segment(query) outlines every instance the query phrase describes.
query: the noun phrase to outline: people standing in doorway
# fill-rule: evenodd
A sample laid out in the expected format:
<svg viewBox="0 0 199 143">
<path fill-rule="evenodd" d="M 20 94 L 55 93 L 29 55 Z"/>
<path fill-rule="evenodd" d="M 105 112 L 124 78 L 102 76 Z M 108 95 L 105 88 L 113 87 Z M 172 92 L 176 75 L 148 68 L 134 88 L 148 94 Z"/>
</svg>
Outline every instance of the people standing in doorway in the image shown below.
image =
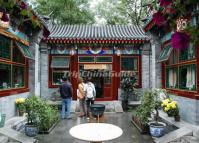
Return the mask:
<svg viewBox="0 0 199 143">
<path fill-rule="evenodd" d="M 85 89 L 86 97 L 86 107 L 87 111 L 86 116 L 87 114 L 87 119 L 89 119 L 90 115 L 90 107 L 93 103 L 94 105 L 94 101 L 96 97 L 96 92 L 94 84 L 93 85 L 92 80 L 93 79 L 89 78 L 88 77 Z"/>
<path fill-rule="evenodd" d="M 85 104 L 85 83 L 84 85 L 83 80 L 80 76 L 78 79 L 78 84 L 77 97 L 79 100 L 79 104 L 80 112 L 79 117 L 82 117 L 86 115 Z"/>
<path fill-rule="evenodd" d="M 63 77 L 62 80 L 62 84 L 60 86 L 60 94 L 62 98 L 62 105 L 61 118 L 63 119 L 67 118 L 65 119 L 70 119 L 72 118 L 70 113 L 71 109 L 71 104 L 73 92 L 72 88 L 72 84 L 70 83 L 68 78 L 67 77 Z M 67 108 L 67 113 L 66 111 Z"/>
</svg>

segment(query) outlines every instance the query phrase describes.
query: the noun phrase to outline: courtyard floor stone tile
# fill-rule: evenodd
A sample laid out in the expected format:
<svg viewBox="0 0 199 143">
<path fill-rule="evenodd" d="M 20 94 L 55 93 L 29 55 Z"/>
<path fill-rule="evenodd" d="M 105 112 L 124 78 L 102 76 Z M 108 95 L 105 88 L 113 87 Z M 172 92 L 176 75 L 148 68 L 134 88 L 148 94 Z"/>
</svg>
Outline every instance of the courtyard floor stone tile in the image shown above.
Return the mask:
<svg viewBox="0 0 199 143">
<path fill-rule="evenodd" d="M 154 142 L 150 135 L 143 135 L 132 125 L 131 120 L 132 113 L 128 113 L 130 112 L 126 113 L 105 113 L 104 116 L 103 120 L 101 120 L 101 122 L 114 124 L 115 125 L 119 126 L 123 131 L 123 135 L 117 139 L 116 139 L 112 141 L 108 141 L 107 143 L 150 143 Z M 96 122 L 96 120 L 95 119 L 91 119 L 89 122 L 86 118 L 80 118 L 75 114 L 73 114 L 73 118 L 70 120 L 65 119 L 60 121 L 58 124 L 50 134 L 44 135 L 38 135 L 39 143 L 89 143 L 87 142 L 78 140 L 73 138 L 69 133 L 70 128 L 76 125 L 84 123 L 92 122 Z"/>
</svg>

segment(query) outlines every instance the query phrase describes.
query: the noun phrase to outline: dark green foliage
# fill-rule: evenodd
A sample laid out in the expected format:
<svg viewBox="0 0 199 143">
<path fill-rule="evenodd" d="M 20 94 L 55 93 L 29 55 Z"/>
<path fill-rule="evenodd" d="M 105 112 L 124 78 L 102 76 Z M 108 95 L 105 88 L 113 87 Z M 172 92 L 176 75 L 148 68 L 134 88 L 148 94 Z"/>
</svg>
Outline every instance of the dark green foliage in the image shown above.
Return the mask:
<svg viewBox="0 0 199 143">
<path fill-rule="evenodd" d="M 129 76 L 127 77 L 123 77 L 123 78 L 121 82 L 121 88 L 124 92 L 124 94 L 122 96 L 123 100 L 128 100 L 129 96 L 133 94 L 136 89 L 135 88 L 137 79 L 133 76 Z"/>
<path fill-rule="evenodd" d="M 32 97 L 27 98 L 25 102 L 25 105 L 27 114 L 28 124 L 38 125 L 40 131 L 47 131 L 53 124 L 54 123 L 58 120 L 59 116 L 57 108 L 51 106 L 47 104 L 47 102 L 42 100 L 38 97 L 34 96 L 30 96 Z"/>
<path fill-rule="evenodd" d="M 100 3 L 97 7 L 97 9 L 95 12 L 98 17 L 106 20 L 106 24 L 114 24 L 112 25 L 120 24 L 124 25 L 128 24 L 141 25 L 143 24 L 142 21 L 146 16 L 147 15 L 146 11 L 146 7 L 142 7 L 148 2 L 145 0 L 139 0 L 141 1 L 135 0 L 105 0 L 101 2 Z"/>
<path fill-rule="evenodd" d="M 161 106 L 161 100 L 165 99 L 163 98 L 168 98 L 168 96 L 165 90 L 161 89 L 153 89 L 145 91 L 143 96 L 141 100 L 141 104 L 137 109 L 135 115 L 135 116 L 139 118 L 140 121 L 144 124 L 148 123 L 148 119 L 151 115 L 151 114 L 155 109 L 156 113 L 155 116 L 155 120 L 157 121 L 159 117 L 159 113 L 158 110 Z M 164 95 L 164 97 L 160 97 L 162 96 Z"/>
<path fill-rule="evenodd" d="M 54 22 L 61 24 L 82 24 L 93 23 L 94 21 L 94 17 L 88 9 L 88 4 L 87 0 L 35 0 L 35 10 L 41 15 L 49 15 L 51 12 L 50 18 L 54 20 Z"/>
<path fill-rule="evenodd" d="M 154 96 L 152 92 L 152 91 L 149 90 L 149 91 L 144 92 L 144 94 L 141 100 L 141 104 L 137 109 L 135 115 L 135 116 L 139 118 L 140 121 L 144 124 L 146 124 L 148 122 L 148 118 L 150 117 L 152 110 L 153 112 L 154 106 Z"/>
</svg>

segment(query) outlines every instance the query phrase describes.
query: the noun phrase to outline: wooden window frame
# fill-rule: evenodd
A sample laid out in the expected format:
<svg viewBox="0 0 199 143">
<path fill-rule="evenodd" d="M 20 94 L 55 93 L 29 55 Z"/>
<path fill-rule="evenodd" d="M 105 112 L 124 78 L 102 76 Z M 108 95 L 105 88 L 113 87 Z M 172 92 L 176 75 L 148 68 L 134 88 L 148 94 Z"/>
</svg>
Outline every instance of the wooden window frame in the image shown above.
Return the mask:
<svg viewBox="0 0 199 143">
<path fill-rule="evenodd" d="M 120 72 L 129 72 L 127 71 L 123 71 L 121 67 L 122 61 L 122 57 L 137 58 L 138 63 L 137 64 L 137 71 L 132 71 L 136 73 L 137 73 L 138 77 L 138 83 L 137 81 L 138 85 L 135 87 L 140 88 L 142 88 L 142 62 L 141 55 L 121 55 L 120 58 Z M 120 79 L 121 81 L 121 78 Z"/>
<path fill-rule="evenodd" d="M 71 64 L 70 66 L 71 61 L 70 62 L 69 64 L 69 68 L 65 69 L 67 68 L 51 68 L 51 62 L 54 56 L 55 57 L 66 57 L 70 58 L 70 61 L 71 59 L 71 56 L 67 55 L 49 55 L 48 58 L 48 66 L 49 64 L 48 69 L 49 72 L 47 73 L 49 73 L 48 78 L 48 87 L 51 88 L 57 88 L 61 85 L 57 85 L 53 84 L 53 70 L 64 71 L 70 71 L 71 73 Z M 71 76 L 70 79 L 71 81 Z"/>
<path fill-rule="evenodd" d="M 199 59 L 199 46 L 195 46 L 195 58 L 193 59 L 189 59 L 185 61 L 180 61 L 179 56 L 179 51 L 177 51 L 177 62 L 174 64 L 169 64 L 169 60 L 166 62 L 162 63 L 162 87 L 168 91 L 168 93 L 175 94 L 175 95 L 184 97 L 188 98 L 195 99 L 199 100 L 199 86 L 198 84 L 199 80 L 198 76 L 199 77 Z M 190 90 L 180 89 L 179 86 L 179 68 L 183 66 L 189 65 L 193 65 L 194 63 L 196 67 L 196 90 L 192 91 Z M 178 70 L 178 75 L 177 73 L 178 79 L 177 84 L 178 88 L 167 88 L 166 85 L 167 80 L 166 77 L 166 68 L 176 67 Z M 162 50 L 167 44 L 171 44 L 171 40 L 167 40 L 169 41 L 165 41 L 162 45 Z"/>
<path fill-rule="evenodd" d="M 96 63 L 100 63 L 107 64 L 105 63 L 109 64 L 112 64 L 113 62 L 113 56 L 95 56 L 95 64 Z M 97 62 L 97 61 L 96 57 L 97 59 L 99 57 L 107 57 L 111 58 L 111 62 Z"/>
<path fill-rule="evenodd" d="M 10 59 L 0 58 L 0 63 L 4 64 L 11 65 L 11 83 L 12 81 L 13 76 L 12 74 L 13 70 L 12 69 L 13 66 L 17 66 L 24 67 L 24 86 L 22 87 L 16 88 L 12 88 L 0 90 L 0 97 L 8 96 L 21 93 L 28 92 L 29 90 L 29 85 L 28 87 L 29 79 L 29 62 L 27 58 L 25 57 L 24 56 L 25 60 L 25 63 L 21 63 L 13 62 L 13 53 L 14 55 L 13 50 L 14 47 L 13 42 L 14 42 L 12 38 L 11 40 L 11 46 L 10 48 L 11 52 Z"/>
</svg>

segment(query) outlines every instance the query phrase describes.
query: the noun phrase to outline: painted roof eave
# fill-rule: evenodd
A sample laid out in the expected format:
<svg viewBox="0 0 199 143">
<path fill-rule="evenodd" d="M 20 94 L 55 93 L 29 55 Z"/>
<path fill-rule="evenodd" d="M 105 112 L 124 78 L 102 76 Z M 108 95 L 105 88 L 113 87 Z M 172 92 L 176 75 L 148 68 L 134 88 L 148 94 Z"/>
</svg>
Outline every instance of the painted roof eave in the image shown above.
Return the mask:
<svg viewBox="0 0 199 143">
<path fill-rule="evenodd" d="M 48 38 L 44 40 L 48 43 L 135 43 L 139 44 L 149 42 L 149 38 L 148 37 L 145 39 L 127 39 L 129 40 L 125 39 L 77 39 L 73 38 L 75 39 L 71 39 L 59 38 L 60 39 L 54 38 Z"/>
</svg>

